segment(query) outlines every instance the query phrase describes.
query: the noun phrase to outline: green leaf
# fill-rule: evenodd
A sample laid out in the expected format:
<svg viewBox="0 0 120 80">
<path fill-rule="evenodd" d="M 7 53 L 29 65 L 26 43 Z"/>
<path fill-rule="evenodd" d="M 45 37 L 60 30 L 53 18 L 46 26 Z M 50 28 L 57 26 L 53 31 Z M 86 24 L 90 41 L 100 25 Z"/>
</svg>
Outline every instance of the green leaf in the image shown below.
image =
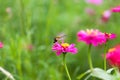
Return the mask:
<svg viewBox="0 0 120 80">
<path fill-rule="evenodd" d="M 80 79 L 86 75 L 91 72 L 91 70 L 87 70 L 87 71 L 81 74 L 76 78 L 79 79 Z"/>
<path fill-rule="evenodd" d="M 110 74 L 114 69 L 115 68 L 111 68 L 107 70 L 107 74 L 108 72 Z"/>
<path fill-rule="evenodd" d="M 115 72 L 113 76 L 115 77 L 115 80 L 120 80 L 120 73 L 118 68 L 114 68 L 115 70 Z"/>
<path fill-rule="evenodd" d="M 88 75 L 84 80 L 88 80 L 91 76 L 92 75 Z"/>
<path fill-rule="evenodd" d="M 105 71 L 99 68 L 94 68 L 92 72 L 91 71 L 91 76 L 104 80 L 115 80 L 113 76 L 109 74 Z"/>
</svg>

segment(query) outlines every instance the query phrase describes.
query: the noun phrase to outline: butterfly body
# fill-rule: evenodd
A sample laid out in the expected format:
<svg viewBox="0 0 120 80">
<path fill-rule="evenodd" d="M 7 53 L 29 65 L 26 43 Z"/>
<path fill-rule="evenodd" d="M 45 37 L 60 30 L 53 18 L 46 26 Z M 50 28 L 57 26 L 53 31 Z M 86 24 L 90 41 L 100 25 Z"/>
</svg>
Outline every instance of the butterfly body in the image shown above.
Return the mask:
<svg viewBox="0 0 120 80">
<path fill-rule="evenodd" d="M 54 43 L 59 42 L 64 42 L 64 40 L 66 36 L 66 35 L 62 33 L 60 34 L 54 38 Z"/>
</svg>

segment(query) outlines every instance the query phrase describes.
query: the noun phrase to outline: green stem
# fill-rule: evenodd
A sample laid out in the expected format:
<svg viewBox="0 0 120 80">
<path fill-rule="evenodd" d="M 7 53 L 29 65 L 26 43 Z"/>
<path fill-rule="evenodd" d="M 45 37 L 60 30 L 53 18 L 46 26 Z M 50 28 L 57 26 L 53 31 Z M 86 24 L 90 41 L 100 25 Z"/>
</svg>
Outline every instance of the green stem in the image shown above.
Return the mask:
<svg viewBox="0 0 120 80">
<path fill-rule="evenodd" d="M 107 42 L 105 45 L 104 56 L 104 70 L 106 70 L 106 59 L 107 47 Z"/>
<path fill-rule="evenodd" d="M 117 76 L 117 80 L 120 80 L 120 73 L 119 75 L 120 71 L 119 73 L 119 68 L 114 66 L 115 75 Z"/>
<path fill-rule="evenodd" d="M 71 78 L 67 67 L 65 58 L 66 54 L 65 52 L 63 55 L 63 61 L 66 72 L 69 79 L 70 80 L 71 80 Z"/>
<path fill-rule="evenodd" d="M 50 0 L 48 12 L 46 20 L 46 27 L 45 31 L 46 35 L 45 33 L 45 38 L 47 38 L 49 34 L 51 23 L 52 22 L 51 15 L 55 14 L 53 13 L 54 7 L 53 0 Z M 45 40 L 46 44 L 47 46 L 49 41 L 48 40 L 48 39 Z"/>
<path fill-rule="evenodd" d="M 24 7 L 23 0 L 19 0 L 19 14 L 20 22 L 21 34 L 24 35 L 25 33 L 24 29 L 25 25 L 25 22 L 24 17 L 25 19 L 24 12 Z"/>
<path fill-rule="evenodd" d="M 92 45 L 90 43 L 88 50 L 88 60 L 91 71 L 92 71 L 93 68 L 91 56 L 91 47 Z"/>
<path fill-rule="evenodd" d="M 21 52 L 19 50 L 18 55 L 18 61 L 16 62 L 18 62 L 17 66 L 19 71 L 19 74 L 21 78 L 21 80 L 23 80 L 22 77 L 23 79 L 22 68 L 21 63 L 22 65 L 21 58 Z"/>
</svg>

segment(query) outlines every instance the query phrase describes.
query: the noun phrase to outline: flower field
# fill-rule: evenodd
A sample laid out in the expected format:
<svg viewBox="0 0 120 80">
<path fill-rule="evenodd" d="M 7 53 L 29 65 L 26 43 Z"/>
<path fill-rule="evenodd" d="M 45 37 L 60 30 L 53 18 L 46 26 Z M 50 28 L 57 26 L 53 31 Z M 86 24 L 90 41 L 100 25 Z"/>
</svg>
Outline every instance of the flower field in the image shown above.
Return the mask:
<svg viewBox="0 0 120 80">
<path fill-rule="evenodd" d="M 60 0 L 4 0 L 0 0 L 0 80 L 120 80 L 120 22 L 120 1 L 118 0 Z"/>
</svg>

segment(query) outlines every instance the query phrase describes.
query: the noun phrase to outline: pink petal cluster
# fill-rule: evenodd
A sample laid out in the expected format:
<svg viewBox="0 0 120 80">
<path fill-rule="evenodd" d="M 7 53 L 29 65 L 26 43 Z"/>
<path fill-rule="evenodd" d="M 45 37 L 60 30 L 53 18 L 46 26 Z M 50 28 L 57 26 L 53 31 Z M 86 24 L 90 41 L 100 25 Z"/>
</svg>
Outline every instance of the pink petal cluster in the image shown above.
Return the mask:
<svg viewBox="0 0 120 80">
<path fill-rule="evenodd" d="M 78 41 L 82 41 L 86 43 L 87 44 L 92 44 L 93 46 L 97 46 L 98 44 L 102 44 L 106 42 L 106 39 L 104 33 L 103 33 L 96 29 L 95 30 L 91 29 L 87 29 L 86 31 L 82 30 L 77 33 Z"/>
<path fill-rule="evenodd" d="M 0 42 L 0 48 L 3 48 L 3 44 L 4 43 Z"/>
<path fill-rule="evenodd" d="M 113 47 L 120 49 L 120 44 L 119 44 Z"/>
<path fill-rule="evenodd" d="M 75 48 L 75 44 L 70 44 L 70 45 L 67 43 L 63 43 L 61 44 L 57 42 L 55 43 L 54 44 L 52 48 L 53 51 L 55 51 L 57 56 L 61 55 L 60 54 L 69 52 L 73 54 L 76 54 L 77 52 L 77 48 Z"/>
<path fill-rule="evenodd" d="M 110 19 L 112 12 L 109 10 L 105 10 L 107 11 L 104 11 L 101 18 L 102 22 L 106 22 Z"/>
<path fill-rule="evenodd" d="M 104 33 L 106 38 L 106 40 L 111 40 L 115 38 L 116 38 L 116 34 L 112 33 Z"/>
<path fill-rule="evenodd" d="M 92 4 L 97 5 L 101 5 L 103 1 L 104 0 L 86 0 L 86 2 Z"/>
<path fill-rule="evenodd" d="M 88 15 L 92 16 L 95 15 L 95 10 L 94 10 L 91 8 L 86 8 L 85 11 Z"/>
<path fill-rule="evenodd" d="M 7 13 L 9 18 L 11 18 L 13 14 L 12 15 L 12 11 L 11 7 L 7 7 L 6 9 L 6 13 Z"/>
<path fill-rule="evenodd" d="M 27 45 L 27 50 L 32 51 L 34 47 L 32 44 L 28 44 L 30 45 Z"/>
<path fill-rule="evenodd" d="M 106 53 L 106 58 L 110 65 L 118 67 L 120 67 L 120 47 L 115 47 L 110 49 L 109 50 L 107 54 Z"/>
<path fill-rule="evenodd" d="M 120 6 L 117 6 L 113 8 L 110 10 L 113 12 L 120 12 Z"/>
</svg>

